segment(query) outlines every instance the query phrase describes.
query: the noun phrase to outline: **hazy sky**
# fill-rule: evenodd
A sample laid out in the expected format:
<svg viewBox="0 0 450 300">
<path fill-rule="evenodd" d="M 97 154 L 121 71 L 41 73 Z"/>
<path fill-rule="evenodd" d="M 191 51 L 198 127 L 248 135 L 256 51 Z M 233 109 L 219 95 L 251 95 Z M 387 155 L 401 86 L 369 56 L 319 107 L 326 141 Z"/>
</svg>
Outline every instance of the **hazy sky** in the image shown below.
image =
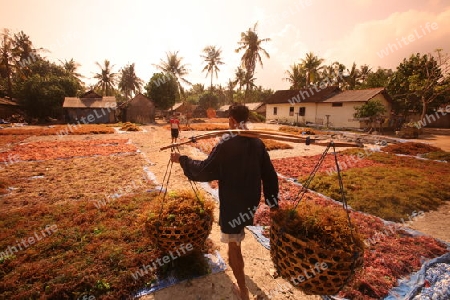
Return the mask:
<svg viewBox="0 0 450 300">
<path fill-rule="evenodd" d="M 246 31 L 258 22 L 257 32 L 260 38 L 271 38 L 263 47 L 270 55 L 270 59 L 263 57 L 263 69 L 258 65 L 256 69 L 256 84 L 276 90 L 289 88 L 288 82 L 284 81 L 289 66 L 300 61 L 308 52 L 312 52 L 329 64 L 337 60 L 350 68 L 354 61 L 359 66 L 367 63 L 374 71 L 379 67 L 395 69 L 402 60 L 414 53 L 430 53 L 439 47 L 446 53 L 450 53 L 450 0 L 228 0 L 162 0 L 158 1 L 80 0 L 0 0 L 1 13 L 0 28 L 8 28 L 13 32 L 24 31 L 30 38 L 36 48 L 42 47 L 50 50 L 44 56 L 55 62 L 73 59 L 81 65 L 79 72 L 86 77 L 84 82 L 93 84 L 92 75 L 100 70 L 94 63 L 110 60 L 116 72 L 127 64 L 135 63 L 137 76 L 147 82 L 157 70 L 154 66 L 164 59 L 167 51 L 178 51 L 190 71 L 186 79 L 193 83 L 201 83 L 208 87 L 210 80 L 202 70 L 205 64 L 200 56 L 205 46 L 214 45 L 222 49 L 222 60 L 225 64 L 220 67 L 219 77 L 213 81 L 225 85 L 230 78 L 234 80 L 234 73 L 239 64 L 242 53 L 235 53 L 241 32 Z"/>
</svg>

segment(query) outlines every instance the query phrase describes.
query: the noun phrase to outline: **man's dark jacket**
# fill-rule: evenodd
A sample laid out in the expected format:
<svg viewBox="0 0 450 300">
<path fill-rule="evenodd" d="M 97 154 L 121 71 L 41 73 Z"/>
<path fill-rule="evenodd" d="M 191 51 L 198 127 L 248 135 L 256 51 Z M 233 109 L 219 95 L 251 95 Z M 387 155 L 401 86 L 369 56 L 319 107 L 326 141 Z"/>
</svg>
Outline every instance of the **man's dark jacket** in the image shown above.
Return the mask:
<svg viewBox="0 0 450 300">
<path fill-rule="evenodd" d="M 219 180 L 219 191 L 220 211 L 219 224 L 223 233 L 232 234 L 239 233 L 245 226 L 253 225 L 253 217 L 261 198 L 261 184 L 266 204 L 272 207 L 278 207 L 278 178 L 264 144 L 260 139 L 240 136 L 228 136 L 221 139 L 206 159 L 202 161 L 190 159 L 186 156 L 180 156 L 180 164 L 189 180 L 204 182 Z"/>
</svg>

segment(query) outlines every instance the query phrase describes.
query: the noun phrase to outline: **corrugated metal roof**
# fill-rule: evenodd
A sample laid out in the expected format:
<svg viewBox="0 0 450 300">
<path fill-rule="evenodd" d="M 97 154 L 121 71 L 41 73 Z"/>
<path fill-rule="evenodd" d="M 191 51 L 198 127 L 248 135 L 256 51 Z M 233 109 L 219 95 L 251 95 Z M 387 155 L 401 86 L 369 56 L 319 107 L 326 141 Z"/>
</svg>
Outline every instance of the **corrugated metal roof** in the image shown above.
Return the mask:
<svg viewBox="0 0 450 300">
<path fill-rule="evenodd" d="M 228 110 L 230 106 L 230 104 L 226 104 L 228 105 L 224 105 L 220 107 L 219 107 L 218 111 L 224 111 L 222 112 L 228 111 Z"/>
<path fill-rule="evenodd" d="M 384 91 L 384 88 L 371 88 L 373 89 L 355 90 L 346 90 L 333 96 L 333 97 L 327 99 L 323 102 L 331 103 L 336 102 L 366 102 L 374 97 Z"/>
<path fill-rule="evenodd" d="M 63 104 L 64 109 L 65 108 L 113 108 L 117 107 L 117 102 L 115 97 L 113 96 L 106 96 L 102 98 L 88 98 L 66 97 Z"/>
<path fill-rule="evenodd" d="M 321 89 L 317 87 L 312 87 L 307 89 L 297 90 L 278 90 L 271 96 L 266 100 L 266 104 L 291 103 L 298 103 L 302 102 L 305 103 L 309 103 L 322 102 L 336 94 L 340 92 L 340 88 L 336 86 L 324 87 L 326 88 Z"/>
<path fill-rule="evenodd" d="M 96 93 L 92 90 L 89 91 L 80 96 L 80 98 L 102 98 L 102 96 Z"/>
<path fill-rule="evenodd" d="M 248 107 L 250 111 L 253 111 L 257 109 L 265 103 L 259 102 L 255 102 L 253 103 L 247 103 L 244 105 Z"/>
<path fill-rule="evenodd" d="M 175 110 L 179 108 L 179 107 L 183 105 L 183 102 L 179 102 L 181 103 L 176 103 L 168 110 Z"/>
<path fill-rule="evenodd" d="M 252 111 L 257 109 L 266 103 L 260 102 L 255 102 L 253 103 L 246 103 L 245 106 L 247 106 L 251 112 Z M 229 110 L 230 104 L 226 104 L 228 105 L 224 105 L 220 107 L 219 107 L 218 111 L 220 111 L 224 112 Z"/>
</svg>

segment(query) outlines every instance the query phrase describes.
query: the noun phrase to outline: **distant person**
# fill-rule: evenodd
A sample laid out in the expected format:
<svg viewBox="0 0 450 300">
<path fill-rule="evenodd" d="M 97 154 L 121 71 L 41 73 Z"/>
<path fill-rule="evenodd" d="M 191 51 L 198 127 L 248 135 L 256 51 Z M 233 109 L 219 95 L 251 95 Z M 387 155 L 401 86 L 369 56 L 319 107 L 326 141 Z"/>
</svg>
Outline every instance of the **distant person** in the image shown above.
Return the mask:
<svg viewBox="0 0 450 300">
<path fill-rule="evenodd" d="M 176 143 L 179 135 L 180 130 L 181 132 L 180 126 L 180 122 L 176 115 L 172 115 L 172 117 L 170 120 L 171 133 L 172 143 Z"/>
<path fill-rule="evenodd" d="M 273 210 L 278 208 L 278 177 L 265 146 L 261 139 L 237 135 L 229 136 L 218 143 L 206 159 L 202 161 L 194 160 L 177 152 L 171 152 L 171 162 L 180 163 L 186 177 L 190 180 L 204 182 L 218 180 L 219 186 L 219 196 L 220 208 L 219 223 L 221 230 L 221 241 L 228 244 L 228 257 L 229 263 L 238 284 L 233 286 L 233 292 L 240 300 L 249 300 L 249 292 L 245 282 L 244 262 L 241 250 L 241 243 L 245 236 L 244 228 L 253 224 L 253 216 L 260 202 L 262 190 L 267 205 Z M 232 105 L 229 110 L 229 129 L 247 130 L 245 123 L 248 121 L 249 113 L 248 107 L 241 105 Z"/>
</svg>

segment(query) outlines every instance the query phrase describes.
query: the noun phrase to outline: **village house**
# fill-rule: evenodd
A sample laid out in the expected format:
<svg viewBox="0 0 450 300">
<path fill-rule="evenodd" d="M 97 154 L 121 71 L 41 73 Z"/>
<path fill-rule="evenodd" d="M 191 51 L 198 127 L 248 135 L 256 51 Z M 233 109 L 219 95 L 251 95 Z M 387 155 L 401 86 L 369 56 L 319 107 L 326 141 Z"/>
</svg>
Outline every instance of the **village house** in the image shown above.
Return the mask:
<svg viewBox="0 0 450 300">
<path fill-rule="evenodd" d="M 103 97 L 92 91 L 90 91 L 78 97 L 65 97 L 63 105 L 65 112 L 65 121 L 73 123 L 82 123 L 86 124 L 93 123 L 99 124 L 100 123 L 113 123 L 116 121 L 115 114 L 117 106 L 117 102 L 115 96 L 107 96 Z"/>
<path fill-rule="evenodd" d="M 154 123 L 155 121 L 155 106 L 154 102 L 143 94 L 139 94 L 135 96 L 135 97 L 128 101 L 124 109 L 125 119 L 126 122 L 145 124 Z"/>
<path fill-rule="evenodd" d="M 308 125 L 313 125 L 338 128 L 364 128 L 368 125 L 362 120 L 354 119 L 355 107 L 361 106 L 369 101 L 379 100 L 386 107 L 386 119 L 382 126 L 387 128 L 388 124 L 387 119 L 392 107 L 392 101 L 384 88 L 376 88 L 360 90 L 348 90 L 342 91 L 339 87 L 335 86 L 320 88 L 316 86 L 307 89 L 299 90 L 278 90 L 266 100 L 266 122 L 275 121 L 283 123 L 294 123 Z"/>
<path fill-rule="evenodd" d="M 7 98 L 0 98 L 0 119 L 5 120 L 11 118 L 13 115 L 18 114 L 22 114 L 21 108 L 22 108 L 17 102 Z"/>
<path fill-rule="evenodd" d="M 248 103 L 244 104 L 249 108 L 249 111 L 252 111 L 264 116 L 266 115 L 266 106 L 264 102 L 256 102 L 252 103 Z M 228 117 L 228 113 L 230 105 L 231 104 L 227 104 L 220 107 L 216 110 L 217 116 L 222 118 L 224 117 Z"/>
</svg>

